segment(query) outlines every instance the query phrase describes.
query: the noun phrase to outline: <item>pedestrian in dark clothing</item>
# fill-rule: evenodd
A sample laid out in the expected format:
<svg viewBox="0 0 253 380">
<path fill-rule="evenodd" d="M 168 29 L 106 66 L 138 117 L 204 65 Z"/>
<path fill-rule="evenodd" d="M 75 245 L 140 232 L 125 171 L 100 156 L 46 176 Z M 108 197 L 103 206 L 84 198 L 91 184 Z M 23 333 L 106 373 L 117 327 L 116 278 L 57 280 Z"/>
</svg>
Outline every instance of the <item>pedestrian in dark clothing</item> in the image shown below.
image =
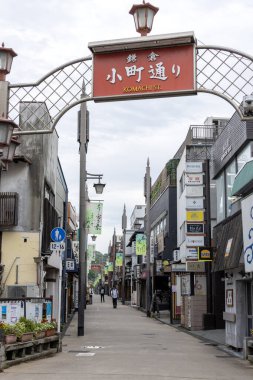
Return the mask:
<svg viewBox="0 0 253 380">
<path fill-rule="evenodd" d="M 101 301 L 102 302 L 100 303 L 105 302 L 104 296 L 105 292 L 105 290 L 103 286 L 100 288 Z"/>
<path fill-rule="evenodd" d="M 113 288 L 111 290 L 111 295 L 113 303 L 113 308 L 117 308 L 117 307 L 118 291 L 114 285 Z"/>
</svg>

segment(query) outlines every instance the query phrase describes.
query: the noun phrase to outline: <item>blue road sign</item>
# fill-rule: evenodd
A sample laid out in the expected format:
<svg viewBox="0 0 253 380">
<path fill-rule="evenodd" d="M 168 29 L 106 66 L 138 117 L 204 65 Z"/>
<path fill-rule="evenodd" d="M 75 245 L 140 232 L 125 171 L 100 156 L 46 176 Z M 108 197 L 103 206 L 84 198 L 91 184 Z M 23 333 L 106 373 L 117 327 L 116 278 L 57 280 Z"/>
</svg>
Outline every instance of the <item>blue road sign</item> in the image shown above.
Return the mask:
<svg viewBox="0 0 253 380">
<path fill-rule="evenodd" d="M 60 227 L 58 227 L 54 228 L 51 232 L 51 239 L 55 242 L 63 242 L 61 241 L 65 240 L 66 234 L 65 230 Z"/>
</svg>

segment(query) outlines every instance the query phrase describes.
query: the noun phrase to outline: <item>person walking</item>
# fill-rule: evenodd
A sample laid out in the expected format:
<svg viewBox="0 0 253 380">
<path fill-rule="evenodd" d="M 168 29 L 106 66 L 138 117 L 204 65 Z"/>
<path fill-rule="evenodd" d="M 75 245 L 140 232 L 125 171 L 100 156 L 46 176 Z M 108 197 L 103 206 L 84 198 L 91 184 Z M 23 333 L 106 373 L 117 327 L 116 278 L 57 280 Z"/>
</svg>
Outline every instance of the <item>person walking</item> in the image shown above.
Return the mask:
<svg viewBox="0 0 253 380">
<path fill-rule="evenodd" d="M 102 286 L 101 285 L 100 291 L 101 299 L 101 303 L 104 302 L 105 302 L 104 296 L 105 292 L 105 288 Z"/>
<path fill-rule="evenodd" d="M 90 286 L 89 291 L 89 304 L 92 304 L 93 294 L 93 290 L 92 286 Z"/>
<path fill-rule="evenodd" d="M 118 291 L 116 287 L 115 286 L 114 284 L 111 290 L 111 295 L 113 303 L 113 308 L 117 308 L 117 307 Z"/>
</svg>

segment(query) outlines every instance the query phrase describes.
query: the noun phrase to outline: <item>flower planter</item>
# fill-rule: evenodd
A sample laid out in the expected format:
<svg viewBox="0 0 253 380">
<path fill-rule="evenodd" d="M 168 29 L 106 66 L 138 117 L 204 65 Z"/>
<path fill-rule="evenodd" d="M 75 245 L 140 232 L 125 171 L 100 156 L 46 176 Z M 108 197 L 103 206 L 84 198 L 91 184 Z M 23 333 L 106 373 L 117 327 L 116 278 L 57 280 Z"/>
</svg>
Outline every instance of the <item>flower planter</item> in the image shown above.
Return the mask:
<svg viewBox="0 0 253 380">
<path fill-rule="evenodd" d="M 37 339 L 41 339 L 45 337 L 45 333 L 47 332 L 43 331 L 39 331 L 35 333 L 34 334 L 34 338 Z"/>
<path fill-rule="evenodd" d="M 52 336 L 56 334 L 56 330 L 54 327 L 53 329 L 49 329 L 45 331 L 45 336 L 48 337 Z"/>
<path fill-rule="evenodd" d="M 10 335 L 5 335 L 4 340 L 6 345 L 7 344 L 12 344 L 17 342 L 17 336 L 14 334 L 8 334 Z"/>
<path fill-rule="evenodd" d="M 28 333 L 23 333 L 20 339 L 21 342 L 27 342 L 33 340 L 33 332 L 26 332 Z"/>
</svg>

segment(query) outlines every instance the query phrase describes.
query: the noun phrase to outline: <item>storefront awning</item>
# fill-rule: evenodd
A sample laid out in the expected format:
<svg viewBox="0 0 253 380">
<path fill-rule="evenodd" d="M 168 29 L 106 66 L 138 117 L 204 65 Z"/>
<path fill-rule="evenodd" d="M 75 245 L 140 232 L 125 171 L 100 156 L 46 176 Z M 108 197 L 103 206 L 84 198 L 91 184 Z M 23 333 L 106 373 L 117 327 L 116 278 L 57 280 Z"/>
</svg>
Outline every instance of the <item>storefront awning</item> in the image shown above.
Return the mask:
<svg viewBox="0 0 253 380">
<path fill-rule="evenodd" d="M 235 178 L 231 194 L 233 196 L 237 196 L 246 194 L 251 190 L 253 189 L 253 160 L 249 160 L 251 161 L 246 162 L 244 166 L 242 168 L 238 173 Z"/>
<path fill-rule="evenodd" d="M 216 251 L 213 263 L 212 269 L 214 272 L 219 271 L 231 269 L 239 267 L 240 258 L 243 248 L 242 221 L 241 211 L 240 211 L 225 220 L 214 227 L 214 246 L 216 247 Z"/>
</svg>

